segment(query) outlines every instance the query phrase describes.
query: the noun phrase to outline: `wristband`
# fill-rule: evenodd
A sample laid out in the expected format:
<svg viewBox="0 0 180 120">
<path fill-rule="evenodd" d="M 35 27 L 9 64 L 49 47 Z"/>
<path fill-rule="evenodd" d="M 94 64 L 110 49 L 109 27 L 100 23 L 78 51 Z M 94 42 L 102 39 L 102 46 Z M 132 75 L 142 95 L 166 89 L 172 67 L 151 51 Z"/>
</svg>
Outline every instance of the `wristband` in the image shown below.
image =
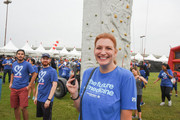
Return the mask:
<svg viewBox="0 0 180 120">
<path fill-rule="evenodd" d="M 52 100 L 48 98 L 47 100 L 50 101 Z"/>
<path fill-rule="evenodd" d="M 74 97 L 73 99 L 71 95 L 71 98 L 72 100 L 76 100 L 80 97 L 78 93 L 78 97 L 74 99 Z"/>
</svg>

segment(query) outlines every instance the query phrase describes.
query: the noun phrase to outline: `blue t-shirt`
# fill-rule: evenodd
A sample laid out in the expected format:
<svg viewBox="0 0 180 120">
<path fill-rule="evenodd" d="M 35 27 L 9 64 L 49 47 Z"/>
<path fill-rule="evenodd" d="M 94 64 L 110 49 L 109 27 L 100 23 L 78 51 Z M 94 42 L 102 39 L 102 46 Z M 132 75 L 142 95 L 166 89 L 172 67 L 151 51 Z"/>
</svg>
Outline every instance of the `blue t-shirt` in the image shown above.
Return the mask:
<svg viewBox="0 0 180 120">
<path fill-rule="evenodd" d="M 32 66 L 35 71 L 35 73 L 38 73 L 38 67 L 35 65 Z"/>
<path fill-rule="evenodd" d="M 161 86 L 172 87 L 172 83 L 171 80 L 167 74 L 162 70 L 161 70 L 158 76 L 160 79 L 161 77 Z M 173 74 L 171 70 L 169 69 L 167 69 L 167 71 L 169 74 L 169 75 L 173 76 Z"/>
<path fill-rule="evenodd" d="M 12 71 L 10 72 L 14 74 L 14 76 L 12 86 L 12 88 L 16 89 L 20 89 L 25 87 L 28 86 L 29 79 L 30 75 L 29 77 L 30 72 L 31 74 L 35 71 L 34 70 L 32 66 L 29 62 L 25 61 L 21 62 L 23 63 L 18 63 L 17 61 L 15 62 L 14 62 L 12 66 Z"/>
<path fill-rule="evenodd" d="M 78 61 L 77 66 L 77 70 L 80 70 L 81 65 Z"/>
<path fill-rule="evenodd" d="M 121 112 L 121 110 L 133 110 L 137 109 L 136 105 L 137 94 L 136 85 L 136 81 L 133 75 L 130 71 L 123 68 L 118 67 L 116 68 L 112 71 L 104 74 L 100 72 L 99 67 L 94 71 L 94 72 L 90 80 L 86 90 L 83 97 L 82 106 L 82 118 L 85 120 L 120 120 Z M 87 82 L 91 72 L 93 68 L 89 68 L 84 72 L 82 81 L 82 85 L 80 91 L 80 97 L 82 94 L 85 86 Z"/>
<path fill-rule="evenodd" d="M 45 102 L 47 100 L 51 90 L 52 86 L 52 82 L 56 81 L 57 83 L 58 79 L 57 73 L 55 69 L 51 67 L 46 67 L 48 68 L 44 68 L 41 70 L 40 71 L 38 75 L 38 86 L 39 84 L 38 89 L 38 93 L 37 100 L 41 102 Z M 54 97 L 54 95 L 51 100 L 53 103 Z"/>
<path fill-rule="evenodd" d="M 3 64 L 7 64 L 7 63 L 9 64 L 4 66 L 4 70 L 9 69 L 11 70 L 12 68 L 11 69 L 12 63 L 12 59 L 4 59 L 2 63 Z"/>
<path fill-rule="evenodd" d="M 62 73 L 62 69 L 63 69 L 65 65 L 63 63 L 63 66 L 60 62 L 58 65 L 59 71 L 59 75 L 60 77 Z M 59 68 L 59 67 L 61 64 L 62 66 Z"/>
<path fill-rule="evenodd" d="M 68 79 L 69 79 L 70 75 L 70 73 L 71 69 L 65 66 L 62 70 L 61 78 L 62 77 Z"/>
</svg>

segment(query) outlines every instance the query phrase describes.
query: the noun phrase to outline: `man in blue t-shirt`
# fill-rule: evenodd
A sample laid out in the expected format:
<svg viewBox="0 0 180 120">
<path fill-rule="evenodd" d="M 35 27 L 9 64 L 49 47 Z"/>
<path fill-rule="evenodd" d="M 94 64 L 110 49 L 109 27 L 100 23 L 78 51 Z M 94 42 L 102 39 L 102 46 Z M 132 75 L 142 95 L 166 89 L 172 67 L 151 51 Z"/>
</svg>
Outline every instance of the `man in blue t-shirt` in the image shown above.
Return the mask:
<svg viewBox="0 0 180 120">
<path fill-rule="evenodd" d="M 12 63 L 12 59 L 11 61 L 9 54 L 6 59 L 3 60 L 2 65 L 3 67 L 4 65 L 4 69 L 3 80 L 3 84 L 5 84 L 5 78 L 7 73 L 8 73 L 9 81 L 10 82 L 11 75 L 11 71 L 12 67 L 11 69 Z"/>
<path fill-rule="evenodd" d="M 71 66 L 68 64 L 62 68 L 62 73 L 60 77 L 62 77 L 66 79 L 67 81 L 69 79 L 71 70 L 69 67 Z"/>
<path fill-rule="evenodd" d="M 52 109 L 54 97 L 54 95 L 57 85 L 58 78 L 56 70 L 49 66 L 50 62 L 51 62 L 50 55 L 46 53 L 44 53 L 43 55 L 42 53 L 41 63 L 42 61 L 42 66 L 43 66 L 42 70 L 40 70 L 38 77 L 38 82 L 37 89 L 34 101 L 35 104 L 37 104 L 37 112 L 36 116 L 39 117 L 43 117 L 43 120 L 51 120 L 52 118 Z"/>
<path fill-rule="evenodd" d="M 11 106 L 13 109 L 14 107 L 14 112 L 16 120 L 19 120 L 21 117 L 20 113 L 20 109 L 22 110 L 23 114 L 23 116 L 24 120 L 28 120 L 28 113 L 27 109 L 28 103 L 28 91 L 35 79 L 34 69 L 33 69 L 32 65 L 28 62 L 24 60 L 25 55 L 25 51 L 22 49 L 18 49 L 16 53 L 17 61 L 12 64 L 11 79 L 9 87 L 11 90 L 10 98 Z M 29 74 L 32 74 L 32 78 L 30 83 L 28 85 L 29 79 Z"/>
<path fill-rule="evenodd" d="M 62 69 L 65 67 L 64 62 L 63 60 L 60 60 L 60 63 L 58 65 L 59 72 L 59 76 L 63 75 L 62 74 L 62 70 L 63 71 Z"/>
</svg>

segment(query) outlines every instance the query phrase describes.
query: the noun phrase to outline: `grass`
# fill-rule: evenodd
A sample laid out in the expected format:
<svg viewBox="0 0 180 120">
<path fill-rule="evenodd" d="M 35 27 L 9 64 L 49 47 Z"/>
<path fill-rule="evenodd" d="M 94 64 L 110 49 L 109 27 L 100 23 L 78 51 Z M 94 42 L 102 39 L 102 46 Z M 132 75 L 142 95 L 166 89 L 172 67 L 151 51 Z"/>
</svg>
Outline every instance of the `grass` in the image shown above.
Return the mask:
<svg viewBox="0 0 180 120">
<path fill-rule="evenodd" d="M 172 101 L 172 106 L 168 108 L 167 102 L 167 98 L 165 106 L 161 106 L 159 105 L 161 101 L 160 80 L 158 83 L 154 84 L 153 85 L 153 81 L 157 79 L 158 73 L 151 73 L 150 77 L 149 78 L 149 82 L 147 86 L 143 91 L 143 100 L 146 104 L 141 107 L 142 111 L 142 116 L 143 120 L 179 120 L 180 118 L 180 96 L 175 98 L 175 94 L 173 90 Z M 60 99 L 61 100 L 54 98 L 52 117 L 53 120 L 77 120 L 78 118 L 78 114 L 77 110 L 73 107 L 73 102 L 70 98 L 68 93 L 64 98 Z M 1 97 L 0 104 L 0 120 L 13 120 L 15 119 L 14 115 L 14 111 L 10 106 L 10 91 L 8 87 L 9 84 L 7 82 L 8 80 L 6 79 L 6 84 L 3 84 L 2 87 Z M 42 118 L 36 118 L 36 107 L 31 99 L 29 99 L 29 105 L 28 109 L 29 115 L 29 120 L 42 120 Z M 178 83 L 178 91 L 179 95 L 180 95 L 180 83 Z"/>
</svg>

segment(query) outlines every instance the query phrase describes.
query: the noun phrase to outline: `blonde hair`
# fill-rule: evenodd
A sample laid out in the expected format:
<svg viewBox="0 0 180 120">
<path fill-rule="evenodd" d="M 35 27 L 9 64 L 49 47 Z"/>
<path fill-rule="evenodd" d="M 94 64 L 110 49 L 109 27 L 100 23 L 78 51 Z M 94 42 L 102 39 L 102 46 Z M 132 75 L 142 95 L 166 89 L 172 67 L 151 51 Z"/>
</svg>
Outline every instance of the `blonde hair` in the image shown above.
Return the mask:
<svg viewBox="0 0 180 120">
<path fill-rule="evenodd" d="M 117 51 L 117 47 L 116 49 L 117 45 L 117 43 L 115 38 L 112 34 L 108 33 L 101 33 L 103 34 L 99 34 L 95 39 L 94 46 L 96 46 L 97 41 L 102 38 L 106 38 L 111 40 L 113 42 L 115 50 Z M 116 59 L 114 59 L 114 63 L 116 66 L 117 62 Z"/>
<path fill-rule="evenodd" d="M 133 69 L 138 72 L 137 73 L 139 76 L 140 74 L 140 73 L 137 67 L 132 67 L 131 69 L 131 73 Z"/>
</svg>

